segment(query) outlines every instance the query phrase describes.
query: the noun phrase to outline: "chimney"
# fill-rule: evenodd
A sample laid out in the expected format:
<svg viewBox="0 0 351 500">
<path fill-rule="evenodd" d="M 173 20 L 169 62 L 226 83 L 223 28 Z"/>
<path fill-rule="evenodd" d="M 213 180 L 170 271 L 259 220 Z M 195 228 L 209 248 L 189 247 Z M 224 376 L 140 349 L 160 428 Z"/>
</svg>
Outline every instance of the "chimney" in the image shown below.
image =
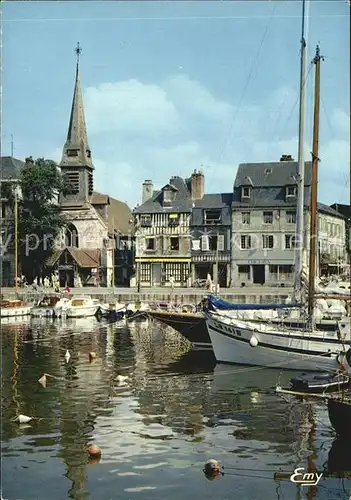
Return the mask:
<svg viewBox="0 0 351 500">
<path fill-rule="evenodd" d="M 293 159 L 291 155 L 282 155 L 280 159 L 280 162 L 293 161 L 295 161 L 294 158 Z"/>
<path fill-rule="evenodd" d="M 202 171 L 198 171 L 194 170 L 191 177 L 191 196 L 192 200 L 200 200 L 203 198 L 204 194 L 204 175 Z"/>
<path fill-rule="evenodd" d="M 153 192 L 153 188 L 154 188 L 152 180 L 145 180 L 142 185 L 142 204 L 143 204 L 151 198 L 152 198 Z"/>
</svg>

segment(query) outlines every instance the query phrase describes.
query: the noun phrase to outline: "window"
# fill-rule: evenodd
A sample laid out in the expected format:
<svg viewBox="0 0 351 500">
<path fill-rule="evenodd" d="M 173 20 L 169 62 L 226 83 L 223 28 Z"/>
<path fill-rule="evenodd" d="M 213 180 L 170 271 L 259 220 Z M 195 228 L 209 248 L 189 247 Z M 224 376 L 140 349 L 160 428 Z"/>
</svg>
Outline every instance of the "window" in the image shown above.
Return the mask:
<svg viewBox="0 0 351 500">
<path fill-rule="evenodd" d="M 166 263 L 165 266 L 165 277 L 166 281 L 169 281 L 170 276 L 174 276 L 175 282 L 184 282 L 187 280 L 189 272 L 187 263 Z"/>
<path fill-rule="evenodd" d="M 169 214 L 168 217 L 168 225 L 171 226 L 178 226 L 179 224 L 179 214 Z"/>
<path fill-rule="evenodd" d="M 6 218 L 6 203 L 2 202 L 4 203 L 1 203 L 1 216 L 2 218 Z"/>
<path fill-rule="evenodd" d="M 170 250 L 173 251 L 179 251 L 179 237 L 175 236 L 171 237 L 170 238 Z"/>
<path fill-rule="evenodd" d="M 295 235 L 285 235 L 285 248 L 287 249 L 291 249 L 296 248 L 297 244 L 295 243 L 297 242 L 296 237 Z"/>
<path fill-rule="evenodd" d="M 93 174 L 89 172 L 88 175 L 88 189 L 89 195 L 92 195 L 93 191 Z"/>
<path fill-rule="evenodd" d="M 286 189 L 286 197 L 295 197 L 296 195 L 296 186 L 287 186 Z"/>
<path fill-rule="evenodd" d="M 241 275 L 242 279 L 244 277 L 248 279 L 250 279 L 250 266 L 248 265 L 238 265 L 238 274 Z"/>
<path fill-rule="evenodd" d="M 248 186 L 243 186 L 241 192 L 241 197 L 244 198 L 250 198 L 251 192 L 251 188 Z"/>
<path fill-rule="evenodd" d="M 206 210 L 205 213 L 205 224 L 219 224 L 221 221 L 221 210 Z"/>
<path fill-rule="evenodd" d="M 270 249 L 274 248 L 274 236 L 272 235 L 263 235 L 263 248 L 266 249 Z"/>
<path fill-rule="evenodd" d="M 218 250 L 217 249 L 217 235 L 210 235 L 209 238 L 209 250 L 212 251 Z"/>
<path fill-rule="evenodd" d="M 67 172 L 65 175 L 65 179 L 69 187 L 70 193 L 71 194 L 78 194 L 79 192 L 79 173 L 77 172 Z"/>
<path fill-rule="evenodd" d="M 263 214 L 263 220 L 264 224 L 272 224 L 273 222 L 273 212 L 271 211 L 264 211 Z"/>
<path fill-rule="evenodd" d="M 139 264 L 140 268 L 140 281 L 143 282 L 150 282 L 151 280 L 151 265 L 148 263 L 141 263 Z"/>
<path fill-rule="evenodd" d="M 65 243 L 67 247 L 72 247 L 79 248 L 78 232 L 76 227 L 72 224 L 69 224 L 66 230 L 66 234 Z"/>
<path fill-rule="evenodd" d="M 286 214 L 287 223 L 291 224 L 296 223 L 296 211 L 287 211 Z"/>
<path fill-rule="evenodd" d="M 168 187 L 163 190 L 163 201 L 164 203 L 170 205 L 174 200 L 175 196 L 175 192 L 170 186 L 168 189 Z"/>
<path fill-rule="evenodd" d="M 145 241 L 146 243 L 146 250 L 155 250 L 155 238 L 153 237 L 146 237 Z"/>
<path fill-rule="evenodd" d="M 241 249 L 250 249 L 251 247 L 251 236 L 249 235 L 241 235 Z"/>
<path fill-rule="evenodd" d="M 67 152 L 67 156 L 71 157 L 75 157 L 78 156 L 78 150 L 74 149 L 68 149 Z"/>
<path fill-rule="evenodd" d="M 216 251 L 216 250 L 220 251 L 224 251 L 224 235 L 210 235 L 208 236 L 209 242 L 209 250 L 212 251 Z"/>
<path fill-rule="evenodd" d="M 250 223 L 250 212 L 242 212 L 242 224 L 247 225 L 251 224 Z"/>
<path fill-rule="evenodd" d="M 141 227 L 150 227 L 152 224 L 152 219 L 150 214 L 144 214 L 146 215 L 141 215 L 140 222 Z"/>
<path fill-rule="evenodd" d="M 277 275 L 278 271 L 278 265 L 269 265 L 269 274 L 272 275 Z"/>
<path fill-rule="evenodd" d="M 86 153 L 88 158 L 91 158 L 91 152 L 88 148 L 86 151 Z"/>
</svg>

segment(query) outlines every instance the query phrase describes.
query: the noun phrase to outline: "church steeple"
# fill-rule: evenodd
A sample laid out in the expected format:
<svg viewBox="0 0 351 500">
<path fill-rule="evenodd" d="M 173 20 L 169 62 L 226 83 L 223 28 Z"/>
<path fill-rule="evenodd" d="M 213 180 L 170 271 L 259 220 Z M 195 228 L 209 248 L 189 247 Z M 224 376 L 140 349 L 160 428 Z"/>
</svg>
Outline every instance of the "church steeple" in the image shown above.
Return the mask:
<svg viewBox="0 0 351 500">
<path fill-rule="evenodd" d="M 63 150 L 62 158 L 60 163 L 61 171 L 70 185 L 71 188 L 69 193 L 60 197 L 61 203 L 65 202 L 84 203 L 88 203 L 93 192 L 93 171 L 94 169 L 91 156 L 91 151 L 88 142 L 80 80 L 79 69 L 79 60 L 81 52 L 79 41 L 75 50 L 77 57 L 75 85 L 67 137 Z"/>
<path fill-rule="evenodd" d="M 79 58 L 82 50 L 78 42 L 75 50 L 77 57 L 75 85 L 67 137 L 63 150 L 62 160 L 60 166 L 86 166 L 92 169 L 94 168 L 92 163 L 91 152 L 88 142 L 86 128 L 82 95 L 79 71 Z"/>
</svg>

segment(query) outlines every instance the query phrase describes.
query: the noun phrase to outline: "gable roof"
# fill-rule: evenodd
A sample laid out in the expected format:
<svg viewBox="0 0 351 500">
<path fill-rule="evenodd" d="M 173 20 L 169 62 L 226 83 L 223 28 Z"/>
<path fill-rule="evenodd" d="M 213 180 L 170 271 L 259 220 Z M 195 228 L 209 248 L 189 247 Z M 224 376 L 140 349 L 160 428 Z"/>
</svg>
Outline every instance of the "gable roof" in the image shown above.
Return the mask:
<svg viewBox="0 0 351 500">
<path fill-rule="evenodd" d="M 109 197 L 109 205 L 107 206 L 108 220 L 108 229 L 109 233 L 118 232 L 122 235 L 134 234 L 134 228 L 132 214 L 131 210 L 127 204 L 116 199 Z"/>
<path fill-rule="evenodd" d="M 68 251 L 77 264 L 81 267 L 86 268 L 95 268 L 99 267 L 100 251 L 99 249 L 81 249 L 73 247 L 66 247 L 62 249 L 55 250 L 51 256 L 49 256 L 45 264 L 52 267 L 57 261 L 64 251 Z"/>
<path fill-rule="evenodd" d="M 106 194 L 102 194 L 94 191 L 91 197 L 90 202 L 93 205 L 108 205 L 110 202 L 109 196 Z"/>
<path fill-rule="evenodd" d="M 18 159 L 14 158 L 10 156 L 4 156 L 0 158 L 0 180 L 20 180 L 21 172 L 26 163 Z"/>
</svg>

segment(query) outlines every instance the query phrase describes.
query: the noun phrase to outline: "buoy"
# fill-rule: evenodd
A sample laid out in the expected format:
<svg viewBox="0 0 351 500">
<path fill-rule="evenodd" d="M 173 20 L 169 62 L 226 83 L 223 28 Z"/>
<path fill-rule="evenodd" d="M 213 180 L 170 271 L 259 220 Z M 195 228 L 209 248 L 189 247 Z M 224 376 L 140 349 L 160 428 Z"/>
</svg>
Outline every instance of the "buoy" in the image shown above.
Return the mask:
<svg viewBox="0 0 351 500">
<path fill-rule="evenodd" d="M 101 456 L 101 450 L 97 445 L 93 444 L 91 445 L 90 445 L 87 451 L 88 451 L 88 455 L 93 458 L 96 458 Z"/>
<path fill-rule="evenodd" d="M 209 459 L 205 464 L 203 471 L 204 471 L 206 477 L 211 480 L 222 477 L 221 476 L 221 468 L 220 464 L 217 460 L 211 459 Z"/>
<path fill-rule="evenodd" d="M 65 355 L 66 362 L 68 363 L 69 360 L 71 356 L 67 348 Z"/>
<path fill-rule="evenodd" d="M 255 335 L 251 335 L 253 336 L 251 337 L 249 342 L 251 347 L 256 347 L 258 345 L 258 341 Z"/>
<path fill-rule="evenodd" d="M 90 362 L 94 360 L 96 357 L 96 353 L 92 351 L 93 352 L 89 352 L 89 360 Z"/>
<path fill-rule="evenodd" d="M 45 389 L 46 385 L 47 379 L 46 376 L 46 375 L 44 372 L 38 380 L 38 381 Z"/>
</svg>

